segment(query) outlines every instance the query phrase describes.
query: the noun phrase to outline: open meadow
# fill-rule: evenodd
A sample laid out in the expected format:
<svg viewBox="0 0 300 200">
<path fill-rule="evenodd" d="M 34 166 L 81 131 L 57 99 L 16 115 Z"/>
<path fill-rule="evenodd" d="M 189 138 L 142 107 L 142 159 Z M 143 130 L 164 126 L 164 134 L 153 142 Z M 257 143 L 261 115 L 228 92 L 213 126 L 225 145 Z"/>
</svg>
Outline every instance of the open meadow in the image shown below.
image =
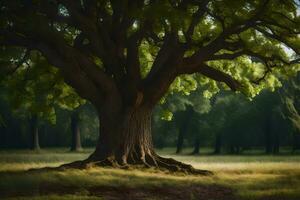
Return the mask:
<svg viewBox="0 0 300 200">
<path fill-rule="evenodd" d="M 300 200 L 300 155 L 280 155 L 276 156 L 256 155 L 240 155 L 242 156 L 222 155 L 218 156 L 212 155 L 204 155 L 194 156 L 185 154 L 179 155 L 173 154 L 174 149 L 159 150 L 160 155 L 177 159 L 191 164 L 196 168 L 213 170 L 214 175 L 210 176 L 194 176 L 182 174 L 174 174 L 159 172 L 154 169 L 150 169 L 142 171 L 134 170 L 125 171 L 125 170 L 105 168 L 92 168 L 84 170 L 46 171 L 34 171 L 28 172 L 27 169 L 58 166 L 65 163 L 86 158 L 91 151 L 91 149 L 78 153 L 71 153 L 66 149 L 48 149 L 37 152 L 32 152 L 23 150 L 5 151 L 0 151 L 0 199 L 26 199 L 130 199 L 212 199 L 229 199 L 296 200 Z"/>
</svg>

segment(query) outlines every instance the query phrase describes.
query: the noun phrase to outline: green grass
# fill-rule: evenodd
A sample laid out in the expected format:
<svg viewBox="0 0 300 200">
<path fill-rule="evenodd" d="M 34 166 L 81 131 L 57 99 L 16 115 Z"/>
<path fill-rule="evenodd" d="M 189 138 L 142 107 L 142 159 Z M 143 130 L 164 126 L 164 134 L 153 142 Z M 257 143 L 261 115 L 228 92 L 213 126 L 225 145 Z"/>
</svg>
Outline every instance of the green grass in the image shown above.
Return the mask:
<svg viewBox="0 0 300 200">
<path fill-rule="evenodd" d="M 0 151 L 0 200 L 1 198 L 1 192 L 6 194 L 4 198 L 11 199 L 101 199 L 105 199 L 111 195 L 118 192 L 123 192 L 116 189 L 111 190 L 111 188 L 127 188 L 126 190 L 141 188 L 144 192 L 144 197 L 139 199 L 160 199 L 160 197 L 147 193 L 146 189 L 157 188 L 176 188 L 199 185 L 212 187 L 219 186 L 223 186 L 226 188 L 231 188 L 238 199 L 259 199 L 300 200 L 300 155 L 273 156 L 259 155 L 236 156 L 222 155 L 224 156 L 202 155 L 198 156 L 184 155 L 173 155 L 174 149 L 158 150 L 159 154 L 192 164 L 196 168 L 211 170 L 216 174 L 210 177 L 205 177 L 168 174 L 151 169 L 145 171 L 131 170 L 124 170 L 104 168 L 93 168 L 85 170 L 51 171 L 27 173 L 26 170 L 33 168 L 38 168 L 48 166 L 58 166 L 64 163 L 86 158 L 92 150 L 88 149 L 80 153 L 71 153 L 64 149 L 50 149 L 37 152 L 24 151 L 20 150 L 10 151 Z M 101 198 L 99 198 L 99 191 L 90 188 L 107 188 L 112 191 L 110 193 L 100 190 L 106 194 Z M 137 191 L 135 195 L 141 195 Z M 195 199 L 192 195 L 189 199 Z"/>
</svg>

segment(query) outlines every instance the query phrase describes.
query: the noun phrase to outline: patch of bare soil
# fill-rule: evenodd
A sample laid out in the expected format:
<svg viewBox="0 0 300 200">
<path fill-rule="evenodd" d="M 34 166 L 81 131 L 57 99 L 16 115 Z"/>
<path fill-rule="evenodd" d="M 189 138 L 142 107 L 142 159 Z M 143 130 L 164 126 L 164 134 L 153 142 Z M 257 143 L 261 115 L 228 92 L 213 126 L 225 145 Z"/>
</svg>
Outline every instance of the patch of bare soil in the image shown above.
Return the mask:
<svg viewBox="0 0 300 200">
<path fill-rule="evenodd" d="M 100 186 L 89 188 L 81 188 L 61 186 L 49 185 L 41 185 L 40 187 L 34 190 L 14 191 L 0 191 L 0 200 L 9 197 L 16 197 L 35 196 L 50 195 L 83 194 L 93 196 L 101 197 L 106 200 L 144 200 L 148 199 L 171 200 L 235 200 L 234 193 L 232 189 L 223 187 L 218 185 L 203 185 L 183 186 L 169 187 L 171 186 L 157 187 L 140 187 L 136 188 L 130 187 L 120 187 L 104 186 Z"/>
</svg>

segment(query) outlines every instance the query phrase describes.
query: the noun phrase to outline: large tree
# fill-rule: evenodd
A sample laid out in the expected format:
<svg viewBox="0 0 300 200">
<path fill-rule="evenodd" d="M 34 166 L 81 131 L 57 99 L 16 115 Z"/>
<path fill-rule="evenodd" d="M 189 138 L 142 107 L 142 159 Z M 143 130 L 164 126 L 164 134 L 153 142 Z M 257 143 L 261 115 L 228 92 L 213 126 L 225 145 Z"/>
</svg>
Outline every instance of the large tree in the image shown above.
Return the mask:
<svg viewBox="0 0 300 200">
<path fill-rule="evenodd" d="M 166 93 L 175 79 L 182 75 L 198 73 L 196 77 L 200 76 L 224 83 L 234 91 L 239 90 L 249 94 L 254 94 L 261 89 L 266 81 L 275 83 L 276 75 L 295 69 L 300 59 L 293 59 L 291 54 L 300 55 L 300 43 L 299 39 L 300 25 L 299 15 L 297 11 L 297 2 L 292 0 L 179 0 L 40 0 L 1 0 L 0 5 L 0 44 L 5 51 L 13 47 L 19 47 L 24 50 L 24 55 L 16 61 L 21 61 L 28 55 L 27 51 L 39 51 L 51 64 L 59 69 L 65 81 L 77 91 L 79 95 L 93 103 L 98 111 L 101 126 L 99 139 L 95 152 L 85 161 L 77 164 L 92 162 L 101 165 L 111 165 L 116 166 L 132 164 L 143 164 L 147 166 L 156 166 L 173 170 L 196 172 L 192 167 L 170 159 L 161 158 L 153 150 L 151 135 L 151 113 L 153 108 Z M 287 48 L 293 53 L 285 54 Z M 252 64 L 252 60 L 260 61 Z"/>
</svg>

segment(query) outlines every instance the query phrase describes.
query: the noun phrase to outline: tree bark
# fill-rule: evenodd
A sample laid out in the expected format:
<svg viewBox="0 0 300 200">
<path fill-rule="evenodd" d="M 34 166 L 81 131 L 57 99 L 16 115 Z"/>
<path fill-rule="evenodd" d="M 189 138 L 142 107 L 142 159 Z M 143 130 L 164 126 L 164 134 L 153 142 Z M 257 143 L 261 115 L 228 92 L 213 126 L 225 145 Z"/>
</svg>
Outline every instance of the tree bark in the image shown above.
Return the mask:
<svg viewBox="0 0 300 200">
<path fill-rule="evenodd" d="M 199 154 L 200 152 L 200 138 L 196 138 L 194 145 L 194 149 L 192 153 L 193 154 Z"/>
<path fill-rule="evenodd" d="M 147 164 L 156 162 L 153 160 L 154 152 L 152 143 L 151 128 L 151 109 L 143 107 L 145 108 L 138 108 L 127 110 L 127 112 L 114 117 L 110 116 L 105 116 L 100 114 L 99 118 L 100 120 L 100 135 L 99 140 L 97 144 L 95 152 L 91 155 L 89 159 L 95 160 L 99 160 L 108 159 L 114 160 L 115 164 L 125 165 L 130 164 L 140 163 Z"/>
<path fill-rule="evenodd" d="M 71 116 L 71 128 L 72 136 L 71 147 L 71 151 L 81 151 L 82 149 L 80 134 L 80 122 L 79 115 L 78 111 L 74 111 Z"/>
<path fill-rule="evenodd" d="M 30 125 L 31 141 L 31 147 L 29 147 L 33 150 L 40 150 L 39 139 L 39 134 L 38 123 L 38 119 L 37 115 L 32 115 L 31 119 L 30 120 Z"/>
<path fill-rule="evenodd" d="M 152 108 L 145 106 L 139 106 L 134 108 L 131 107 L 122 109 L 122 113 L 103 112 L 103 110 L 99 110 L 100 130 L 100 134 L 95 151 L 91 154 L 89 158 L 83 161 L 76 161 L 72 163 L 63 165 L 60 167 L 63 168 L 73 167 L 84 168 L 90 166 L 107 166 L 121 168 L 127 168 L 132 166 L 149 167 L 155 167 L 161 169 L 165 169 L 170 171 L 206 175 L 212 174 L 210 171 L 194 169 L 191 165 L 185 164 L 170 158 L 163 158 L 156 154 L 153 147 L 151 130 Z"/>
</svg>

